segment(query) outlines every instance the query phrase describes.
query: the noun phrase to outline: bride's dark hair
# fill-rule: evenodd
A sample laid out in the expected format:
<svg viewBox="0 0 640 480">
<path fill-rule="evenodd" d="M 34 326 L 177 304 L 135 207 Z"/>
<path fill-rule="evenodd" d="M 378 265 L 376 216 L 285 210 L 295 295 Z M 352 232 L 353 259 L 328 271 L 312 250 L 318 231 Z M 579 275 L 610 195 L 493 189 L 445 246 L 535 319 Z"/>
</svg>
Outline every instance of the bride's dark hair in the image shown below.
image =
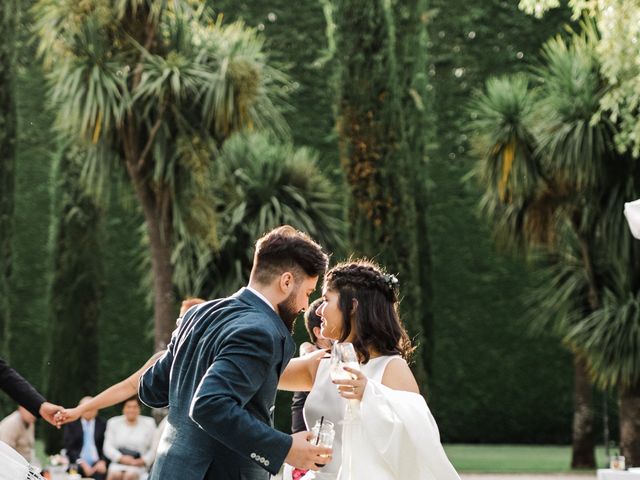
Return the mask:
<svg viewBox="0 0 640 480">
<path fill-rule="evenodd" d="M 339 296 L 338 306 L 343 315 L 344 324 L 340 342 L 345 341 L 351 333 L 352 325 L 350 319 L 354 319 L 355 336 L 352 342 L 363 363 L 367 363 L 370 358 L 370 349 L 382 355 L 400 355 L 408 360 L 414 348 L 408 335 L 400 320 L 398 312 L 398 281 L 395 276 L 384 273 L 380 267 L 371 260 L 359 259 L 338 264 L 331 269 L 325 276 L 324 284 L 326 289 L 336 292 Z M 357 303 L 354 309 L 354 299 Z"/>
</svg>

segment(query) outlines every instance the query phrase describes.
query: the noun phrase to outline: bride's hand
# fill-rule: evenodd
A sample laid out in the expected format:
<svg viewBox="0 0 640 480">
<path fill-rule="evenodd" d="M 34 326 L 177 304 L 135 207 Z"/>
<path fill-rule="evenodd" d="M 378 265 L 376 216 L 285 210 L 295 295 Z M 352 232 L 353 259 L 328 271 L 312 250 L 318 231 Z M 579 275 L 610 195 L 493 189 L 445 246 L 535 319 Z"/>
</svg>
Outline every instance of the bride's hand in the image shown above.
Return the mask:
<svg viewBox="0 0 640 480">
<path fill-rule="evenodd" d="M 58 427 L 58 428 L 62 425 L 72 422 L 78 419 L 82 415 L 83 411 L 79 406 L 74 408 L 66 409 L 64 408 L 57 412 L 55 417 L 55 421 Z"/>
<path fill-rule="evenodd" d="M 333 383 L 337 385 L 339 393 L 343 398 L 351 400 L 362 400 L 368 379 L 360 370 L 344 366 L 343 369 L 351 374 L 356 378 L 350 379 L 339 379 L 333 380 Z"/>
</svg>

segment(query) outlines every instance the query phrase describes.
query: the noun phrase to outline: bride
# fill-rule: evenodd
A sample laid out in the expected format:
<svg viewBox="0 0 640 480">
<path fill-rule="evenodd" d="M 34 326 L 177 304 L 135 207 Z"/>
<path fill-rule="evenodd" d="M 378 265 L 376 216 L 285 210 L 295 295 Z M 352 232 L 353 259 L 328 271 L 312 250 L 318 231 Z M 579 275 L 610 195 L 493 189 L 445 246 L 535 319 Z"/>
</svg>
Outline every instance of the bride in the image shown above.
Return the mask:
<svg viewBox="0 0 640 480">
<path fill-rule="evenodd" d="M 290 361 L 280 380 L 279 389 L 310 392 L 303 410 L 308 430 L 322 417 L 334 423 L 336 433 L 333 445 L 333 460 L 318 472 L 307 477 L 322 480 L 383 480 L 416 479 L 460 480 L 440 444 L 438 429 L 406 360 L 414 349 L 398 315 L 398 282 L 395 276 L 386 274 L 372 261 L 358 260 L 337 265 L 326 274 L 323 289 L 323 301 L 316 311 L 322 318 L 321 335 L 330 339 L 353 344 L 359 360 L 359 369 L 344 368 L 353 375 L 349 380 L 330 380 L 329 359 L 313 354 Z"/>
</svg>

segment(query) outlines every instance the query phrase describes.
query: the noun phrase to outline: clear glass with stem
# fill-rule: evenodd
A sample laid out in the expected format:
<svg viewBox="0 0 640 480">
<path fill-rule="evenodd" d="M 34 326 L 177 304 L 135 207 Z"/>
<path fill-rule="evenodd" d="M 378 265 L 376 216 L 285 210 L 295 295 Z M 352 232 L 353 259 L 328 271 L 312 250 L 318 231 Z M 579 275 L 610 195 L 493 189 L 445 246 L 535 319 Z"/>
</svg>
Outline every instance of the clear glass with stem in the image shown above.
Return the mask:
<svg viewBox="0 0 640 480">
<path fill-rule="evenodd" d="M 343 342 L 341 343 L 335 343 L 332 348 L 330 363 L 330 375 L 332 380 L 345 379 L 352 379 L 356 377 L 354 375 L 346 371 L 343 367 L 349 367 L 356 370 L 359 370 L 359 365 L 358 358 L 352 343 L 348 342 Z"/>
<path fill-rule="evenodd" d="M 335 343 L 332 348 L 330 363 L 330 376 L 332 380 L 345 379 L 356 379 L 355 375 L 343 369 L 345 366 L 356 370 L 360 370 L 358 358 L 352 343 L 348 342 L 343 342 L 339 343 Z M 348 419 L 352 418 L 354 413 L 354 408 L 358 409 L 359 401 L 355 399 L 349 399 L 347 403 L 347 409 L 346 414 Z"/>
</svg>

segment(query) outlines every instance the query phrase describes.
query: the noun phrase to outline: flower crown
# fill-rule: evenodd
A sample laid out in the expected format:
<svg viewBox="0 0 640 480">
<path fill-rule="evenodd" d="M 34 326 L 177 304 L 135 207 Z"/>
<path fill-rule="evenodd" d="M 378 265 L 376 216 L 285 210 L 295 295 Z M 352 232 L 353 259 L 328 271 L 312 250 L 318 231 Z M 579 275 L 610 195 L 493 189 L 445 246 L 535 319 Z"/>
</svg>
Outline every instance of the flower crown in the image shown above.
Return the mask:
<svg viewBox="0 0 640 480">
<path fill-rule="evenodd" d="M 386 273 L 382 275 L 382 278 L 389 288 L 393 289 L 398 287 L 399 283 L 398 279 L 395 275 Z"/>
</svg>

